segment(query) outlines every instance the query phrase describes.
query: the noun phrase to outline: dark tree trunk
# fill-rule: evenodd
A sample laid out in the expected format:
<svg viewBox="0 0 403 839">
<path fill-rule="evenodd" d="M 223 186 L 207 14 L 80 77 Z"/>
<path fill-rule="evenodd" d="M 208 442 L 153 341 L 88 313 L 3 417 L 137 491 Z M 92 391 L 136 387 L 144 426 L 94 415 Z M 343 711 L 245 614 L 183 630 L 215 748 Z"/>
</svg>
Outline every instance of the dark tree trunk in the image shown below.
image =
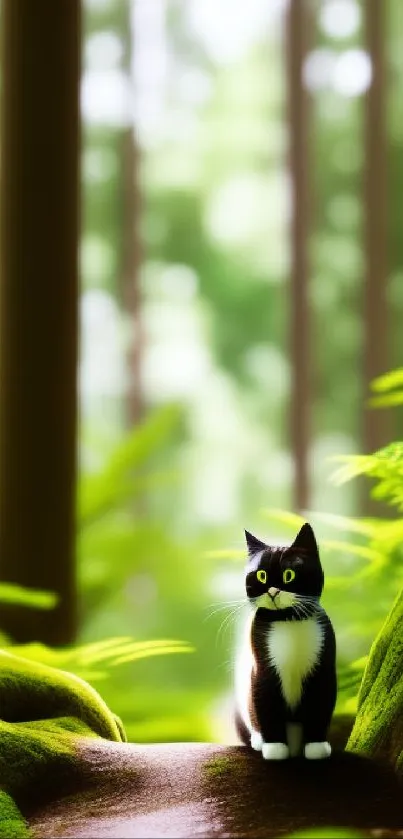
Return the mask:
<svg viewBox="0 0 403 839">
<path fill-rule="evenodd" d="M 367 48 L 372 61 L 373 79 L 366 96 L 365 109 L 365 164 L 364 179 L 365 237 L 366 271 L 364 287 L 364 358 L 363 362 L 364 382 L 364 402 L 362 423 L 363 449 L 366 453 L 374 451 L 389 442 L 389 412 L 370 409 L 366 404 L 370 393 L 370 381 L 388 370 L 388 315 L 386 289 L 388 265 L 387 252 L 387 167 L 385 105 L 385 63 L 384 50 L 386 10 L 384 0 L 368 0 L 364 5 Z M 365 514 L 379 512 L 379 507 L 365 500 Z"/>
<path fill-rule="evenodd" d="M 2 0 L 1 175 L 1 335 L 0 516 L 0 579 L 56 592 L 60 601 L 52 612 L 34 612 L 24 607 L 1 608 L 0 626 L 18 641 L 37 639 L 52 644 L 63 644 L 74 639 L 76 622 L 75 603 L 74 531 L 76 454 L 78 295 L 79 153 L 80 0 Z"/>
<path fill-rule="evenodd" d="M 292 371 L 292 386 L 290 410 L 290 424 L 291 446 L 295 467 L 294 508 L 299 511 L 309 506 L 309 471 L 308 462 L 311 391 L 311 365 L 309 341 L 309 305 L 308 301 L 310 208 L 309 203 L 309 153 L 308 142 L 309 120 L 308 95 L 303 83 L 303 64 L 307 52 L 309 8 L 306 0 L 290 0 L 287 18 L 287 67 L 290 149 L 289 156 L 292 196 L 291 249 L 292 256 L 290 290 L 290 347 Z"/>
</svg>

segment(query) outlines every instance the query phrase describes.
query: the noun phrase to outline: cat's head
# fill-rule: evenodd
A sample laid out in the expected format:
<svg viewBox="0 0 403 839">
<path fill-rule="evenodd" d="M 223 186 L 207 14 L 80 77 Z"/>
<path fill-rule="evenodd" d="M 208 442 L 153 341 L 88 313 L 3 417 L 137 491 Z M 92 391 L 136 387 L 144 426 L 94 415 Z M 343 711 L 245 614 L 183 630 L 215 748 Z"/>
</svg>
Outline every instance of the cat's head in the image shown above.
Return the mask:
<svg viewBox="0 0 403 839">
<path fill-rule="evenodd" d="M 246 567 L 246 592 L 249 600 L 255 608 L 269 610 L 271 619 L 278 620 L 303 619 L 312 615 L 317 608 L 324 582 L 324 575 L 320 561 L 318 548 L 312 527 L 307 523 L 302 526 L 293 543 L 288 547 L 272 547 L 261 541 L 245 530 L 248 553 L 248 563 Z"/>
</svg>

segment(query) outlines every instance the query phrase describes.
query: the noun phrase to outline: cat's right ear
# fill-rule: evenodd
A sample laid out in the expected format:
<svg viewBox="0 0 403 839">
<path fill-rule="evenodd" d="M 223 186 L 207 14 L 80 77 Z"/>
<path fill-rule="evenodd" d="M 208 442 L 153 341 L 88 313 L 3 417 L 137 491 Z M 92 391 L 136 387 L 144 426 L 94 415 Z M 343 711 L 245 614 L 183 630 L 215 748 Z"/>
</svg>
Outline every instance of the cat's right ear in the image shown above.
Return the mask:
<svg viewBox="0 0 403 839">
<path fill-rule="evenodd" d="M 248 550 L 248 553 L 250 557 L 266 549 L 267 545 L 260 540 L 245 529 L 245 534 L 246 542 Z"/>
</svg>

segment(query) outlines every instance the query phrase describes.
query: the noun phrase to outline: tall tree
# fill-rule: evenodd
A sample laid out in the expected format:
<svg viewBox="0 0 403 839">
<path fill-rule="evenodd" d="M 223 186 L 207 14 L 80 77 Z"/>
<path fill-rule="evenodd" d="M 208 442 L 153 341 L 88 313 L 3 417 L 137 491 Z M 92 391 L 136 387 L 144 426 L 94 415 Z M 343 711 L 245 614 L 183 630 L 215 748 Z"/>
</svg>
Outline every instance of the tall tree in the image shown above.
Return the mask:
<svg viewBox="0 0 403 839">
<path fill-rule="evenodd" d="M 389 415 L 385 412 L 375 412 L 366 405 L 371 380 L 388 370 L 388 314 L 386 290 L 388 267 L 387 244 L 387 151 L 385 109 L 386 72 L 385 67 L 385 3 L 381 0 L 367 0 L 365 7 L 366 44 L 372 65 L 372 79 L 365 100 L 365 166 L 364 177 L 365 239 L 366 269 L 363 293 L 364 299 L 364 357 L 363 361 L 364 387 L 364 405 L 362 422 L 363 448 L 365 452 L 373 452 L 389 441 L 388 428 Z M 368 513 L 373 512 L 373 505 L 365 502 Z"/>
<path fill-rule="evenodd" d="M 308 283 L 309 279 L 309 198 L 310 182 L 308 137 L 309 123 L 308 93 L 303 83 L 303 67 L 308 48 L 308 3 L 304 0 L 290 0 L 287 15 L 287 61 L 289 140 L 289 161 L 292 196 L 291 248 L 290 304 L 290 347 L 292 378 L 290 413 L 290 427 L 291 445 L 295 468 L 294 495 L 294 506 L 298 511 L 306 508 L 309 503 L 308 451 L 309 447 L 309 412 L 311 397 L 311 379 L 310 368 Z"/>
<path fill-rule="evenodd" d="M 0 414 L 0 579 L 31 587 L 51 590 L 59 596 L 57 606 L 50 612 L 33 613 L 28 607 L 1 607 L 0 627 L 20 642 L 35 639 L 56 645 L 72 641 L 76 628 L 75 595 L 74 534 L 76 455 L 78 296 L 79 157 L 80 4 L 80 0 L 34 0 L 2 0 L 1 177 Z"/>
<path fill-rule="evenodd" d="M 141 363 L 143 351 L 140 282 L 140 271 L 142 259 L 142 244 L 140 232 L 140 221 L 142 206 L 142 198 L 140 182 L 140 150 L 133 121 L 122 131 L 121 144 L 122 248 L 121 275 L 121 294 L 123 306 L 130 320 L 131 332 L 127 360 L 127 372 L 128 386 L 126 398 L 126 421 L 129 426 L 137 425 L 143 412 L 143 405 L 141 381 Z M 123 42 L 123 66 L 129 80 L 134 99 L 136 95 L 135 82 L 132 63 L 133 40 L 135 35 L 131 13 L 131 4 L 124 4 L 120 18 L 122 29 L 120 34 Z"/>
</svg>

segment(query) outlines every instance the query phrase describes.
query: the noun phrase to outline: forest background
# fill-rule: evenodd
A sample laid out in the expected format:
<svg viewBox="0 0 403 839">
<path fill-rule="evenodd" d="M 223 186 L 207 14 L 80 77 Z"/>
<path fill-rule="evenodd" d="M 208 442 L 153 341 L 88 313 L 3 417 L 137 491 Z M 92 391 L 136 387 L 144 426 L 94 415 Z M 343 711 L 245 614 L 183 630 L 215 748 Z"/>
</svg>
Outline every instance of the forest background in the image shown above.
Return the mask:
<svg viewBox="0 0 403 839">
<path fill-rule="evenodd" d="M 280 0 L 250 0 L 233 14 L 231 0 L 85 0 L 81 94 L 82 122 L 82 197 L 77 521 L 75 547 L 77 566 L 77 631 L 74 646 L 44 647 L 32 622 L 31 645 L 14 647 L 27 655 L 65 667 L 87 678 L 124 722 L 130 741 L 202 740 L 234 741 L 231 721 L 233 648 L 243 609 L 244 527 L 270 542 L 287 543 L 307 516 L 318 534 L 327 581 L 323 602 L 335 625 L 339 650 L 340 710 L 353 711 L 365 657 L 401 585 L 401 524 L 382 502 L 370 498 L 368 483 L 334 480 L 338 456 L 367 454 L 399 438 L 401 391 L 382 397 L 394 410 L 369 406 L 370 381 L 402 365 L 403 251 L 400 204 L 403 186 L 402 23 L 399 0 L 384 0 L 380 36 L 371 41 L 373 3 L 339 0 L 300 4 L 300 17 L 288 18 L 288 4 Z M 355 467 L 382 479 L 373 462 L 354 461 Z M 402 383 L 398 374 L 380 382 L 381 391 Z M 401 450 L 395 445 L 391 453 L 401 469 Z"/>
</svg>

